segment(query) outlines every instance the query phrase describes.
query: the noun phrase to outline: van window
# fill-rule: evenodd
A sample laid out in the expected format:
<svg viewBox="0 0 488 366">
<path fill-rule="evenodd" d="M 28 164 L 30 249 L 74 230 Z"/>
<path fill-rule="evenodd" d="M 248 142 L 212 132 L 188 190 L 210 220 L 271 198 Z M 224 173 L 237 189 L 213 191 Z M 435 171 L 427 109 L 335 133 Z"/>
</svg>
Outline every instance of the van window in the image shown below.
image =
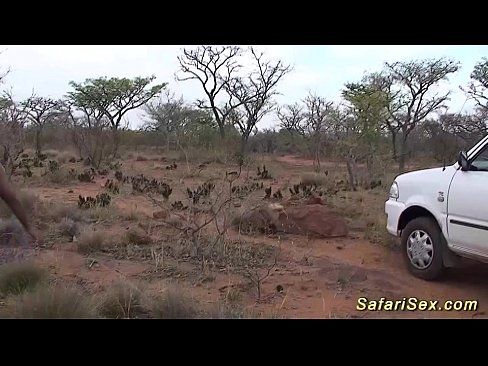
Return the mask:
<svg viewBox="0 0 488 366">
<path fill-rule="evenodd" d="M 488 171 L 488 149 L 486 146 L 481 152 L 473 161 L 471 164 L 472 168 L 472 170 L 484 171 Z"/>
</svg>

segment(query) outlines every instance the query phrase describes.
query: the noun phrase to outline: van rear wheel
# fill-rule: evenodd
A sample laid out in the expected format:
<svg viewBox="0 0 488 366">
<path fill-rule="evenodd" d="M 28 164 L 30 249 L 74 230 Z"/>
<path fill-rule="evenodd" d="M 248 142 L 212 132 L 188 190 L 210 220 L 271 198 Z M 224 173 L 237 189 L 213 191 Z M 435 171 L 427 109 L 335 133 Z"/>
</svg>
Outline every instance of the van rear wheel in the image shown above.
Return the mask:
<svg viewBox="0 0 488 366">
<path fill-rule="evenodd" d="M 403 255 L 409 271 L 417 277 L 426 280 L 434 280 L 440 278 L 444 272 L 443 255 L 445 248 L 443 239 L 443 235 L 436 221 L 429 217 L 421 217 L 411 220 L 402 232 L 401 240 Z"/>
</svg>

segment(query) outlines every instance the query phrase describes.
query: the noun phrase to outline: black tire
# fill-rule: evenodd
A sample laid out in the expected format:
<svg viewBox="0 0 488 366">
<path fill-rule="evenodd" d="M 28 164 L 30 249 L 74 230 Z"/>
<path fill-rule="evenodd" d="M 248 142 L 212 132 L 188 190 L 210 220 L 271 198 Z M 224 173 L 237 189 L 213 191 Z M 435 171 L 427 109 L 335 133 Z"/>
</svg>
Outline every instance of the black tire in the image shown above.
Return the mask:
<svg viewBox="0 0 488 366">
<path fill-rule="evenodd" d="M 445 268 L 443 262 L 443 253 L 446 249 L 444 237 L 436 221 L 429 217 L 418 217 L 408 223 L 402 232 L 401 241 L 403 256 L 409 271 L 416 277 L 426 280 L 435 280 L 440 278 L 444 272 Z M 427 233 L 431 240 L 433 249 L 432 254 L 432 259 L 429 265 L 423 269 L 417 268 L 411 261 L 407 252 L 407 241 L 411 234 L 417 230 L 421 230 Z"/>
</svg>

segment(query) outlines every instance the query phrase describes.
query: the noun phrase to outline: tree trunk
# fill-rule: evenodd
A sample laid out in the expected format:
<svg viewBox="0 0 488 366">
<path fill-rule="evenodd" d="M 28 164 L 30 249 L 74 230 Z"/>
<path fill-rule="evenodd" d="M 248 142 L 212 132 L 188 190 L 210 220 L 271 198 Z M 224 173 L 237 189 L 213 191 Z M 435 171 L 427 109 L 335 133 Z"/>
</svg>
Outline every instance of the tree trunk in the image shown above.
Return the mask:
<svg viewBox="0 0 488 366">
<path fill-rule="evenodd" d="M 369 180 L 371 181 L 376 178 L 376 176 L 378 172 L 378 166 L 377 151 L 376 146 L 378 146 L 378 142 L 369 142 L 369 151 L 366 157 L 367 173 Z"/>
<path fill-rule="evenodd" d="M 41 152 L 41 131 L 42 130 L 38 129 L 36 131 L 35 137 L 36 151 L 36 155 L 39 156 L 40 156 Z"/>
<path fill-rule="evenodd" d="M 267 152 L 268 154 L 272 154 L 274 149 L 273 150 L 273 145 L 272 141 L 267 141 Z"/>
<path fill-rule="evenodd" d="M 189 175 L 191 171 L 191 168 L 189 162 L 188 154 L 186 150 L 183 147 L 180 142 L 180 140 L 178 136 L 177 135 L 176 140 L 177 145 L 183 153 L 185 157 L 186 167 L 187 165 L 187 171 Z"/>
<path fill-rule="evenodd" d="M 247 144 L 248 138 L 249 136 L 245 134 L 244 134 L 242 135 L 241 136 L 241 140 L 239 152 L 239 164 L 241 167 L 244 163 L 244 158 L 246 154 Z"/>
<path fill-rule="evenodd" d="M 220 136 L 222 140 L 225 139 L 225 129 L 223 125 L 224 124 L 219 123 L 219 128 Z"/>
<path fill-rule="evenodd" d="M 366 159 L 367 174 L 370 181 L 374 178 L 374 174 L 373 161 L 372 156 L 367 156 Z"/>
<path fill-rule="evenodd" d="M 396 162 L 397 158 L 397 154 L 396 141 L 396 133 L 391 131 L 392 137 L 393 158 Z"/>
<path fill-rule="evenodd" d="M 93 154 L 93 159 L 91 160 L 91 164 L 94 168 L 98 169 L 100 166 L 103 159 L 103 140 L 97 139 L 96 143 L 95 141 L 95 146 Z"/>
<path fill-rule="evenodd" d="M 316 172 L 320 172 L 320 153 L 321 143 L 321 139 L 319 134 L 317 134 L 316 139 L 315 153 L 314 162 L 314 167 L 316 171 Z"/>
<path fill-rule="evenodd" d="M 350 155 L 349 154 L 346 161 L 349 179 L 349 186 L 351 191 L 356 191 L 355 181 L 354 174 L 354 167 L 355 165 L 353 157 Z"/>
<path fill-rule="evenodd" d="M 400 174 L 404 172 L 405 170 L 405 154 L 406 156 L 405 149 L 405 142 L 406 142 L 402 137 L 399 141 L 397 156 L 398 157 L 399 171 Z"/>
<path fill-rule="evenodd" d="M 77 134 L 75 130 L 73 130 L 71 134 L 71 138 L 73 143 L 78 151 L 79 157 L 82 158 L 83 156 L 82 145 L 79 140 Z"/>
<path fill-rule="evenodd" d="M 113 128 L 112 132 L 113 138 L 114 147 L 113 148 L 113 158 L 116 158 L 116 156 L 118 152 L 120 141 L 120 136 L 119 131 L 117 128 Z"/>
<path fill-rule="evenodd" d="M 7 146 L 3 146 L 4 150 L 3 153 L 2 164 L 3 166 L 9 182 L 11 181 L 11 179 L 13 172 L 11 161 L 10 152 Z"/>
<path fill-rule="evenodd" d="M 216 121 L 218 126 L 221 139 L 222 141 L 225 137 L 225 129 L 224 122 L 226 121 L 222 121 L 219 114 L 216 109 L 216 107 L 212 104 L 211 104 L 214 115 Z"/>
</svg>

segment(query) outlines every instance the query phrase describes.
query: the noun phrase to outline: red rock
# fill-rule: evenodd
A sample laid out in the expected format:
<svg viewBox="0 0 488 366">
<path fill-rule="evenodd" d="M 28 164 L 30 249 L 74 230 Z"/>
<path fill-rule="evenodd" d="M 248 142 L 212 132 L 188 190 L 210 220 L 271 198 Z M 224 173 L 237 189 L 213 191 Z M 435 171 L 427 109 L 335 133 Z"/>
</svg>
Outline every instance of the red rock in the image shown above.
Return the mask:
<svg viewBox="0 0 488 366">
<path fill-rule="evenodd" d="M 325 206 L 321 204 L 308 204 L 310 205 L 289 207 L 279 214 L 279 221 L 278 230 L 282 229 L 282 231 L 293 234 L 299 234 L 324 238 L 329 237 L 341 237 L 347 235 L 348 229 L 346 221 L 341 217 L 333 213 Z"/>
<path fill-rule="evenodd" d="M 343 218 L 332 212 L 328 208 L 322 204 L 310 204 L 302 206 L 291 206 L 284 208 L 280 205 L 270 205 L 266 207 L 260 207 L 244 214 L 239 221 L 241 230 L 248 231 L 259 231 L 265 233 L 281 232 L 325 238 L 346 236 L 348 233 L 347 223 Z"/>
</svg>

